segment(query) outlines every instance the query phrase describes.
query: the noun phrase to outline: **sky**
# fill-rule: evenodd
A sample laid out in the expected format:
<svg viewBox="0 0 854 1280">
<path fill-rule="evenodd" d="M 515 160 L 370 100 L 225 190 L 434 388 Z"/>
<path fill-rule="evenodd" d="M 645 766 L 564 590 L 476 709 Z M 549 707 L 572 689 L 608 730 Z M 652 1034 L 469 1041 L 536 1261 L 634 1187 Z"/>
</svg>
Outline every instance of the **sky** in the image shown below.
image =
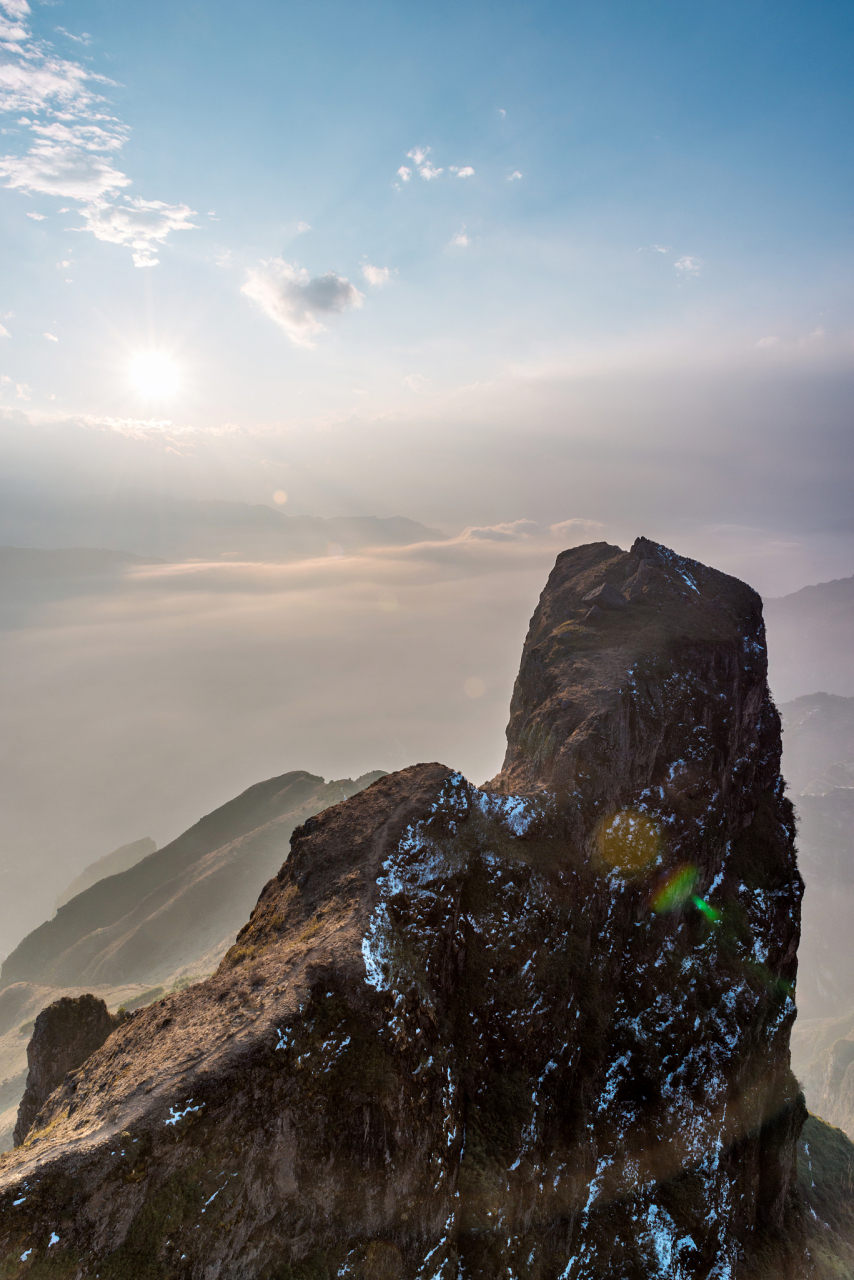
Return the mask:
<svg viewBox="0 0 854 1280">
<path fill-rule="evenodd" d="M 851 135 L 854 10 L 839 3 L 551 3 L 313 4 L 0 0 L 0 492 L 6 542 L 31 545 L 26 504 L 119 502 L 126 491 L 260 504 L 293 514 L 408 516 L 448 535 L 445 549 L 345 557 L 333 566 L 178 568 L 137 573 L 122 590 L 35 599 L 3 624 L 4 666 L 17 745 L 5 761 L 12 804 L 4 865 L 35 916 L 55 886 L 116 845 L 149 833 L 160 842 L 258 777 L 301 766 L 331 777 L 438 755 L 480 781 L 500 765 L 503 727 L 521 642 L 549 567 L 561 546 L 601 537 L 625 546 L 642 533 L 747 579 L 768 597 L 854 572 L 851 407 L 854 389 Z M 24 860 L 51 872 L 30 894 Z"/>
</svg>

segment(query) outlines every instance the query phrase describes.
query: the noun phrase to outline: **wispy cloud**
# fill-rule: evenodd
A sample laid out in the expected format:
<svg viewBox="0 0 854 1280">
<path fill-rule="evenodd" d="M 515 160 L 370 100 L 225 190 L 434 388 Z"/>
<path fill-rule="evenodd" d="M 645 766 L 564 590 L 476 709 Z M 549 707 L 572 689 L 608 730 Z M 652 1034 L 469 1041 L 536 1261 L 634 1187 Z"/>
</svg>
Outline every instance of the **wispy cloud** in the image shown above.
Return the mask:
<svg viewBox="0 0 854 1280">
<path fill-rule="evenodd" d="M 0 338 L 8 338 L 11 336 L 9 331 L 4 325 L 0 324 Z"/>
<path fill-rule="evenodd" d="M 32 211 L 28 211 L 26 216 L 36 221 L 46 220 L 46 215 L 36 212 Z"/>
<path fill-rule="evenodd" d="M 30 7 L 26 0 L 2 0 L 1 8 L 5 9 L 9 16 L 13 18 L 25 18 L 30 12 Z"/>
<path fill-rule="evenodd" d="M 15 21 L 9 21 L 6 16 L 0 13 L 0 41 L 7 50 L 19 51 L 19 42 L 26 39 L 28 34 L 27 29 Z"/>
<path fill-rule="evenodd" d="M 186 206 L 119 195 L 133 180 L 114 163 L 114 157 L 125 146 L 129 131 L 110 111 L 104 92 L 113 82 L 74 61 L 57 57 L 48 43 L 34 39 L 25 22 L 30 11 L 26 0 L 0 0 L 0 38 L 7 55 L 0 65 L 0 111 L 20 113 L 16 124 L 29 132 L 30 144 L 25 151 L 0 156 L 0 174 L 8 188 L 27 193 L 70 199 L 82 206 L 84 229 L 104 241 L 131 247 L 136 266 L 155 265 L 155 251 L 171 231 L 191 229 L 193 212 Z M 79 44 L 87 44 L 91 37 L 85 32 L 77 36 L 60 26 L 56 30 Z M 38 221 L 46 215 L 29 213 Z"/>
<path fill-rule="evenodd" d="M 46 339 L 56 343 L 59 341 L 58 337 L 46 331 L 43 335 Z"/>
<path fill-rule="evenodd" d="M 522 179 L 522 172 L 516 170 L 509 174 L 507 180 L 509 181 L 513 181 Z"/>
<path fill-rule="evenodd" d="M 307 271 L 286 262 L 280 258 L 275 258 L 249 270 L 242 292 L 258 304 L 267 316 L 283 329 L 292 342 L 299 346 L 312 347 L 312 336 L 326 329 L 317 314 L 336 314 L 363 305 L 363 296 L 355 286 L 345 278 L 329 272 L 321 276 L 311 277 Z"/>
<path fill-rule="evenodd" d="M 312 230 L 312 225 L 304 221 L 297 222 L 297 232 L 301 234 Z"/>
<path fill-rule="evenodd" d="M 455 173 L 460 178 L 465 178 L 474 175 L 475 171 L 471 166 L 462 167 L 454 166 L 450 166 L 450 171 Z"/>
<path fill-rule="evenodd" d="M 459 536 L 459 541 L 526 542 L 534 539 L 551 543 L 569 542 L 570 544 L 585 538 L 594 537 L 605 527 L 599 522 L 583 518 L 574 518 L 548 526 L 544 526 L 533 520 L 522 518 L 514 521 L 485 526 L 469 526 Z"/>
<path fill-rule="evenodd" d="M 462 531 L 460 538 L 464 540 L 513 541 L 542 535 L 544 531 L 537 522 L 527 519 L 519 519 L 515 521 L 501 523 L 489 526 L 470 526 Z"/>
<path fill-rule="evenodd" d="M 89 33 L 83 32 L 78 35 L 72 33 L 62 26 L 56 26 L 55 31 L 65 36 L 75 42 L 84 45 L 90 45 L 92 37 Z"/>
<path fill-rule="evenodd" d="M 450 243 L 454 246 L 459 247 L 465 247 L 469 245 L 470 241 L 469 237 L 465 234 L 465 223 L 460 231 L 453 236 Z"/>
<path fill-rule="evenodd" d="M 404 165 L 397 170 L 397 174 L 403 182 L 409 182 L 411 178 L 411 169 Z"/>
<path fill-rule="evenodd" d="M 689 255 L 684 255 L 677 260 L 675 264 L 675 269 L 685 276 L 695 276 L 699 274 L 702 268 L 703 264 L 701 260 Z"/>
<path fill-rule="evenodd" d="M 375 287 L 381 287 L 388 282 L 392 273 L 390 268 L 374 266 L 365 260 L 362 265 L 362 273 L 368 283 Z"/>
<path fill-rule="evenodd" d="M 128 196 L 117 202 L 95 200 L 84 209 L 85 219 L 84 228 L 100 240 L 132 248 L 134 264 L 138 267 L 157 265 L 156 249 L 163 243 L 170 232 L 194 229 L 196 225 L 191 220 L 195 212 L 185 205 L 172 206 L 159 201 L 147 201 L 141 198 Z"/>
<path fill-rule="evenodd" d="M 7 187 L 25 192 L 70 198 L 87 204 L 130 184 L 131 179 L 111 164 L 108 159 L 72 144 L 55 144 L 39 139 L 24 156 L 0 156 L 0 176 L 5 177 Z"/>
<path fill-rule="evenodd" d="M 436 168 L 427 157 L 431 151 L 431 147 L 416 147 L 407 152 L 407 157 L 413 160 L 419 174 L 424 179 L 429 181 L 439 176 L 444 171 L 442 167 Z M 403 165 L 397 172 L 404 182 L 409 180 L 410 171 Z"/>
</svg>

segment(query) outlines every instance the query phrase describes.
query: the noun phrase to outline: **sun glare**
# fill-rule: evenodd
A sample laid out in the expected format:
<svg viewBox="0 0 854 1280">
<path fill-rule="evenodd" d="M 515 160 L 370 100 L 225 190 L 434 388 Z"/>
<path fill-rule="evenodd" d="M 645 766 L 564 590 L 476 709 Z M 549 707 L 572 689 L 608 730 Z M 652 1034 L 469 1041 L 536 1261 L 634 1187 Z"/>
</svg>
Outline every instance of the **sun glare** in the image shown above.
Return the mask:
<svg viewBox="0 0 854 1280">
<path fill-rule="evenodd" d="M 131 382 L 139 394 L 150 399 L 165 399 L 171 397 L 180 389 L 181 381 L 180 371 L 172 358 L 167 354 L 160 352 L 141 352 L 132 358 L 129 365 L 129 374 Z"/>
</svg>

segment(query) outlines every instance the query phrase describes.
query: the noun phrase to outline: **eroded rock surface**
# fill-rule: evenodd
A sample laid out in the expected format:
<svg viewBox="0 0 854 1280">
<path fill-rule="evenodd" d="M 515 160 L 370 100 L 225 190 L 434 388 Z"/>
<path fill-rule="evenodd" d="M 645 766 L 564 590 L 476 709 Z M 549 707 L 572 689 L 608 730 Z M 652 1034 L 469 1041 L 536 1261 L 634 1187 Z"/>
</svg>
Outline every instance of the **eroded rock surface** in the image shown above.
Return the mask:
<svg viewBox="0 0 854 1280">
<path fill-rule="evenodd" d="M 7 1275 L 77 1276 L 271 1280 L 335 1276 L 396 1280 L 588 1280 L 621 1277 L 631 1280 L 781 1280 L 806 1274 L 801 1213 L 794 1182 L 795 1147 L 805 1112 L 788 1064 L 801 886 L 795 860 L 792 817 L 779 774 L 780 724 L 767 692 L 761 606 L 749 587 L 641 540 L 629 552 L 597 543 L 561 555 L 532 622 L 512 703 L 506 767 L 489 788 L 478 789 L 441 764 L 418 765 L 382 779 L 294 831 L 291 853 L 213 978 L 133 1015 L 43 1106 L 26 1144 L 0 1164 L 0 1249 Z M 604 608 L 583 599 L 608 584 L 627 606 Z"/>
</svg>

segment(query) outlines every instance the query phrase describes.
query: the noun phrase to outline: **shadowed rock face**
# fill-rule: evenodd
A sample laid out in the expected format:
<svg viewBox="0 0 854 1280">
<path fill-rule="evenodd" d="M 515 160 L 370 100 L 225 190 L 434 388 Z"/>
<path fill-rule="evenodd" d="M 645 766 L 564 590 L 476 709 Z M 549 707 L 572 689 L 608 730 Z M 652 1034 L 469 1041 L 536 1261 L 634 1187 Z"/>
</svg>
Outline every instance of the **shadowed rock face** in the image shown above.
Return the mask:
<svg viewBox="0 0 854 1280">
<path fill-rule="evenodd" d="M 629 553 L 598 543 L 561 555 L 532 622 L 513 699 L 505 769 L 482 791 L 439 763 L 394 773 L 296 829 L 288 861 L 264 889 L 249 921 L 213 978 L 133 1015 L 42 1107 L 26 1146 L 0 1164 L 0 1255 L 12 1276 L 49 1258 L 51 1275 L 269 1280 L 333 1276 L 437 1280 L 456 1278 L 730 1280 L 799 1277 L 804 1238 L 793 1180 L 795 1146 L 805 1112 L 787 1062 L 802 885 L 795 864 L 791 811 L 779 778 L 780 724 L 767 692 L 760 601 L 748 587 L 642 540 Z"/>
<path fill-rule="evenodd" d="M 104 1001 L 88 994 L 75 998 L 64 997 L 50 1005 L 38 1015 L 27 1051 L 29 1071 L 14 1133 L 14 1146 L 20 1146 L 24 1141 L 36 1116 L 44 1103 L 68 1073 L 76 1070 L 103 1044 L 122 1019 L 110 1014 Z"/>
</svg>

